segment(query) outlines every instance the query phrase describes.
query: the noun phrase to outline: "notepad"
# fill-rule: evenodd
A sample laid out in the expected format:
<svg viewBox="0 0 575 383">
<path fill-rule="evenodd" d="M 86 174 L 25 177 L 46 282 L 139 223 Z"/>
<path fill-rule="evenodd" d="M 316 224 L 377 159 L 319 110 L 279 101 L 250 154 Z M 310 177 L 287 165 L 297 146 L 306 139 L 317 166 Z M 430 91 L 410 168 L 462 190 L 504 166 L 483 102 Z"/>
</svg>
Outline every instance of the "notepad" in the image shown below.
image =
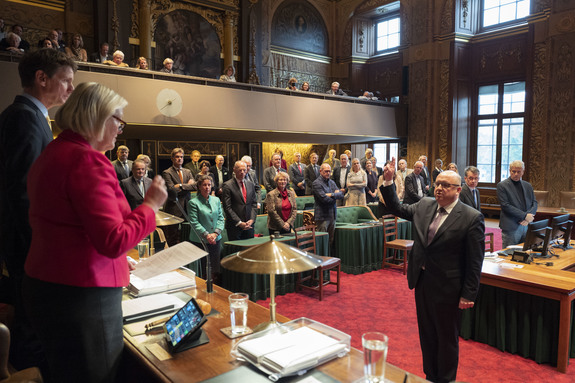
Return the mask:
<svg viewBox="0 0 575 383">
<path fill-rule="evenodd" d="M 177 291 L 183 289 L 195 287 L 195 273 L 189 269 L 185 269 L 180 272 L 176 271 L 161 274 L 151 278 L 144 280 L 133 274 L 130 277 L 130 284 L 127 288 L 131 295 L 138 297 L 160 293 Z"/>
<path fill-rule="evenodd" d="M 122 301 L 122 308 L 124 323 L 127 323 L 142 320 L 154 316 L 174 311 L 184 306 L 185 302 L 173 295 L 165 294 L 156 294 L 144 297 L 126 300 Z"/>
</svg>

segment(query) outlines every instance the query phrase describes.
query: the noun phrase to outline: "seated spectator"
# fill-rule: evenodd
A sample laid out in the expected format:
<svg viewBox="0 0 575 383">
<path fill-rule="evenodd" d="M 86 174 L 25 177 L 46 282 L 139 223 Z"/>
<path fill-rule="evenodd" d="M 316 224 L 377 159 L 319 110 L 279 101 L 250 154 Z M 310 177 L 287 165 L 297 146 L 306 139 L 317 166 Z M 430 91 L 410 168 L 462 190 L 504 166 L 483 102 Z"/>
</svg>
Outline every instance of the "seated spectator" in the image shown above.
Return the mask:
<svg viewBox="0 0 575 383">
<path fill-rule="evenodd" d="M 366 205 L 366 196 L 365 189 L 367 186 L 367 176 L 365 172 L 360 165 L 360 161 L 357 157 L 352 160 L 352 167 L 348 173 L 347 183 L 347 187 L 348 191 L 345 197 L 345 206 L 356 205 Z"/>
<path fill-rule="evenodd" d="M 54 28 L 57 33 L 57 41 L 56 41 L 59 47 L 59 50 L 65 53 L 66 44 L 65 43 L 63 39 L 63 33 L 62 29 L 58 28 Z"/>
<path fill-rule="evenodd" d="M 163 68 L 159 70 L 160 72 L 172 74 L 174 73 L 173 70 L 173 65 L 174 61 L 170 58 L 166 58 L 163 62 Z"/>
<path fill-rule="evenodd" d="M 362 96 L 357 97 L 360 99 L 364 99 L 371 100 L 371 93 L 368 91 L 364 91 L 362 95 Z"/>
<path fill-rule="evenodd" d="M 55 48 L 55 44 L 52 40 L 47 37 L 46 37 L 39 46 L 41 48 Z"/>
<path fill-rule="evenodd" d="M 199 167 L 200 165 L 200 172 L 195 175 L 195 179 L 198 184 L 199 184 L 199 180 L 204 176 L 210 177 L 211 181 L 211 186 L 210 195 L 215 196 L 215 181 L 214 183 L 215 178 L 213 173 L 210 170 L 211 165 L 209 161 L 205 160 L 200 162 Z"/>
<path fill-rule="evenodd" d="M 0 40 L 4 39 L 6 37 L 5 28 L 5 24 L 4 19 L 0 18 Z"/>
<path fill-rule="evenodd" d="M 20 36 L 19 36 L 13 32 L 9 32 L 6 38 L 2 40 L 2 45 L 1 50 L 4 51 L 19 55 L 24 53 L 24 49 L 20 48 L 19 48 L 21 41 L 21 40 Z"/>
<path fill-rule="evenodd" d="M 124 54 L 121 50 L 116 50 L 113 54 L 113 58 L 114 59 L 103 62 L 103 64 L 121 67 L 129 67 L 129 65 L 123 62 L 124 58 Z"/>
<path fill-rule="evenodd" d="M 151 161 L 150 157 L 144 154 L 139 154 L 136 158 L 136 160 L 143 160 L 146 165 L 146 167 L 145 176 L 151 179 L 153 179 L 155 175 L 155 173 L 151 167 Z"/>
<path fill-rule="evenodd" d="M 107 42 L 103 42 L 100 46 L 99 52 L 95 52 L 91 55 L 90 60 L 91 62 L 102 63 L 106 63 L 104 62 L 109 61 L 113 58 L 109 55 L 109 45 Z"/>
<path fill-rule="evenodd" d="M 286 89 L 294 91 L 297 91 L 297 79 L 293 77 L 289 80 L 287 87 L 286 88 Z"/>
<path fill-rule="evenodd" d="M 60 50 L 60 46 L 58 43 L 58 33 L 56 30 L 52 30 L 47 34 L 46 38 L 43 39 L 38 42 L 38 47 L 40 48 L 44 47 L 44 41 L 47 39 L 51 40 L 52 44 L 52 47 L 55 49 Z"/>
<path fill-rule="evenodd" d="M 69 47 L 65 47 L 65 51 L 68 56 L 69 57 L 76 61 L 87 62 L 87 53 L 83 46 L 83 39 L 81 35 L 77 33 L 72 35 L 71 42 Z"/>
<path fill-rule="evenodd" d="M 144 57 L 139 57 L 137 62 L 136 67 L 138 69 L 146 70 L 150 69 L 148 67 L 147 59 Z"/>
<path fill-rule="evenodd" d="M 268 216 L 268 222 L 267 224 L 270 235 L 276 232 L 283 234 L 289 233 L 293 226 L 297 215 L 296 198 L 295 192 L 292 189 L 288 188 L 289 180 L 290 179 L 288 173 L 280 172 L 275 175 L 274 180 L 277 186 L 267 193 L 265 200 Z"/>
<path fill-rule="evenodd" d="M 326 92 L 327 94 L 334 95 L 347 96 L 347 94 L 340 89 L 340 85 L 339 82 L 333 82 L 331 85 L 331 89 Z"/>
<path fill-rule="evenodd" d="M 16 24 L 12 26 L 11 31 L 20 37 L 20 43 L 17 47 L 25 52 L 26 52 L 30 49 L 30 45 L 29 42 L 24 39 L 22 35 L 23 31 L 23 27 L 20 24 Z"/>
<path fill-rule="evenodd" d="M 223 81 L 232 82 L 236 82 L 235 75 L 235 67 L 234 69 L 233 65 L 229 65 L 224 71 L 224 73 L 220 76 L 220 80 Z"/>
<path fill-rule="evenodd" d="M 303 82 L 302 86 L 300 88 L 301 91 L 306 91 L 306 92 L 310 91 L 310 86 L 309 82 L 305 81 L 307 82 Z"/>
</svg>

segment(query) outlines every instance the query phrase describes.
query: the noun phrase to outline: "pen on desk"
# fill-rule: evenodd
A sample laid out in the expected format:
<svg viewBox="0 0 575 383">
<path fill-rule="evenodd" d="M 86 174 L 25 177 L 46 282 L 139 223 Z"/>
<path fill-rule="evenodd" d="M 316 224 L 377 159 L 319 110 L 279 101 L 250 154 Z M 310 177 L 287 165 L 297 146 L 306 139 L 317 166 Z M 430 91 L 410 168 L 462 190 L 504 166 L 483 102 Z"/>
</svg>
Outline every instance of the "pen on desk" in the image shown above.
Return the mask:
<svg viewBox="0 0 575 383">
<path fill-rule="evenodd" d="M 170 317 L 166 317 L 149 323 L 145 325 L 145 328 L 148 330 L 156 326 L 164 323 L 170 319 Z"/>
</svg>

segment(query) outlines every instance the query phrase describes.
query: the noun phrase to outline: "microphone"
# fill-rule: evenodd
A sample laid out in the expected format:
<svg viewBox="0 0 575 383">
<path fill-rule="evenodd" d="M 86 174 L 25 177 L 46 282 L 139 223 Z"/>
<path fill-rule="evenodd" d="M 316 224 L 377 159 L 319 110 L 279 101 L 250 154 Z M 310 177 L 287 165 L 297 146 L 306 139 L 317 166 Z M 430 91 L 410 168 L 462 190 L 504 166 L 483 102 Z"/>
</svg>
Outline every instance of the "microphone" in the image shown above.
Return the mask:
<svg viewBox="0 0 575 383">
<path fill-rule="evenodd" d="M 206 282 L 206 290 L 209 294 L 213 292 L 213 282 L 211 272 L 211 265 L 209 253 L 208 249 L 203 237 L 197 232 L 188 216 L 185 211 L 179 203 L 179 199 L 177 194 L 175 198 L 176 205 L 180 211 L 183 215 L 184 219 L 190 224 L 191 229 L 195 234 L 199 238 L 203 248 L 208 253 L 206 256 L 207 260 L 206 265 L 206 275 L 207 273 Z"/>
</svg>

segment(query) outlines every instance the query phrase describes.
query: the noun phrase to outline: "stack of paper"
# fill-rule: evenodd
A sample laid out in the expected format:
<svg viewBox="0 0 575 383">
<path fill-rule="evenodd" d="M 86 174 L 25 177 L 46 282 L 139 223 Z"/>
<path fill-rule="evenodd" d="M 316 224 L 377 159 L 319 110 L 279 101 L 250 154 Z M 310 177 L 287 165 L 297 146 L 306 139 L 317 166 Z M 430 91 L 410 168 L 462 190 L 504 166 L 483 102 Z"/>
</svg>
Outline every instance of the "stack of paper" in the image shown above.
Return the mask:
<svg viewBox="0 0 575 383">
<path fill-rule="evenodd" d="M 154 316 L 174 311 L 182 307 L 186 303 L 173 295 L 165 294 L 157 294 L 151 296 L 140 298 L 126 300 L 122 301 L 123 318 L 125 323 L 141 320 Z"/>
<path fill-rule="evenodd" d="M 176 271 L 167 272 L 145 280 L 133 274 L 130 277 L 130 284 L 128 287 L 129 293 L 136 297 L 165 292 L 169 292 L 194 287 L 196 282 L 195 279 L 195 274 L 193 271 L 186 269 L 185 275 L 180 272 Z"/>
</svg>

